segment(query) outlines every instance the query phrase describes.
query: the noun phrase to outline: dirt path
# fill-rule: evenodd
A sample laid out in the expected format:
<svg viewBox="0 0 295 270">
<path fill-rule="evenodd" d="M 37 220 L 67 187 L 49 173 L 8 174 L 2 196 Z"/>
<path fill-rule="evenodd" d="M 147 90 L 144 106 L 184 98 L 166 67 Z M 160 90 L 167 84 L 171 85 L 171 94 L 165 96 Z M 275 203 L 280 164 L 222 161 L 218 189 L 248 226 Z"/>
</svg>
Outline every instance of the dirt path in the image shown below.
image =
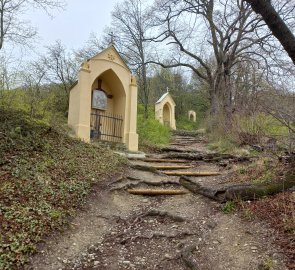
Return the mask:
<svg viewBox="0 0 295 270">
<path fill-rule="evenodd" d="M 155 197 L 130 195 L 126 189 L 131 187 L 142 188 L 151 187 L 155 189 L 160 182 L 162 188 L 184 189 L 178 183 L 178 177 L 134 169 L 130 169 L 127 173 L 110 182 L 103 182 L 97 192 L 93 194 L 87 207 L 73 222 L 71 229 L 50 239 L 41 247 L 41 251 L 31 259 L 31 264 L 25 269 L 65 269 L 102 269 L 111 270 L 136 269 L 140 270 L 145 269 L 183 270 L 187 269 L 214 270 L 222 269 L 231 270 L 265 270 L 269 269 L 280 270 L 287 269 L 284 265 L 282 256 L 277 248 L 272 244 L 274 233 L 262 223 L 244 221 L 236 214 L 223 214 L 220 205 L 201 196 L 189 193 L 184 195 Z M 221 176 L 195 178 L 196 181 L 209 186 L 217 186 L 225 183 L 228 169 L 207 162 L 191 162 L 192 168 L 183 170 L 196 171 L 218 171 L 223 172 Z M 192 137 L 182 137 L 176 136 L 171 146 L 178 149 L 205 152 L 204 143 Z M 130 161 L 134 165 L 156 166 L 160 164 L 144 161 Z M 152 154 L 151 158 L 161 158 L 166 154 Z M 159 165 L 176 165 L 168 162 Z"/>
</svg>

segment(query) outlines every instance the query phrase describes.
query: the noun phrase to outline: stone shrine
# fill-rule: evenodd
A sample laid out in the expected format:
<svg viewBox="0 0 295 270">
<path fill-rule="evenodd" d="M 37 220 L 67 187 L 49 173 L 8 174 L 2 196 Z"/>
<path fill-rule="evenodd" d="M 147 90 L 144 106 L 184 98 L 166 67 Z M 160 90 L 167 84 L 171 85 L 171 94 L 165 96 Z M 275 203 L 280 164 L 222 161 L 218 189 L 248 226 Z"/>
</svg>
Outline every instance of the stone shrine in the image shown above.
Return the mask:
<svg viewBox="0 0 295 270">
<path fill-rule="evenodd" d="M 175 111 L 175 107 L 176 105 L 168 90 L 167 91 L 156 103 L 155 106 L 155 118 L 161 123 L 175 130 L 176 128 Z"/>
<path fill-rule="evenodd" d="M 191 109 L 188 113 L 188 117 L 190 121 L 196 122 L 196 112 L 192 110 Z"/>
<path fill-rule="evenodd" d="M 135 78 L 114 46 L 110 46 L 82 64 L 79 73 L 78 80 L 71 89 L 69 103 L 68 125 L 74 130 L 76 136 L 87 142 L 97 139 L 99 140 L 124 143 L 130 151 L 138 151 L 138 135 L 136 132 L 137 106 L 137 83 Z"/>
</svg>

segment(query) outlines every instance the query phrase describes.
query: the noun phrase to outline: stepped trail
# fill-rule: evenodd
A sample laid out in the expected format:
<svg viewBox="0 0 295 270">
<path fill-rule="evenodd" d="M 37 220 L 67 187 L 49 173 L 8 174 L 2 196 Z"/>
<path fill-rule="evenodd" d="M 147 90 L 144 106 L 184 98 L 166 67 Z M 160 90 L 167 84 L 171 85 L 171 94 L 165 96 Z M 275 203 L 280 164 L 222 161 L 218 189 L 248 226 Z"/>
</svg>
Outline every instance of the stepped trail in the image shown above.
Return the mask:
<svg viewBox="0 0 295 270">
<path fill-rule="evenodd" d="M 33 257 L 26 269 L 50 270 L 55 269 L 96 269 L 115 270 L 132 269 L 140 270 L 145 269 L 184 270 L 188 269 L 213 270 L 223 269 L 230 270 L 244 270 L 265 269 L 270 261 L 274 270 L 285 270 L 284 259 L 279 249 L 273 243 L 274 236 L 273 231 L 264 224 L 254 221 L 247 221 L 240 218 L 238 214 L 226 214 L 222 212 L 220 204 L 200 195 L 193 194 L 179 185 L 179 176 L 172 174 L 167 176 L 166 172 L 185 172 L 196 173 L 205 172 L 209 175 L 192 176 L 196 182 L 211 188 L 222 186 L 227 180 L 228 169 L 222 165 L 225 161 L 219 158 L 216 163 L 206 159 L 187 159 L 177 158 L 171 159 L 169 155 L 186 153 L 210 156 L 202 139 L 187 136 L 175 136 L 169 148 L 160 153 L 150 153 L 146 159 L 140 160 L 130 160 L 131 167 L 116 179 L 104 180 L 92 195 L 84 210 L 71 222 L 72 226 L 66 231 L 51 237 L 40 247 L 40 252 Z M 152 196 L 130 194 L 132 190 L 165 192 L 170 194 Z M 175 196 L 168 193 L 172 190 L 176 191 Z"/>
</svg>

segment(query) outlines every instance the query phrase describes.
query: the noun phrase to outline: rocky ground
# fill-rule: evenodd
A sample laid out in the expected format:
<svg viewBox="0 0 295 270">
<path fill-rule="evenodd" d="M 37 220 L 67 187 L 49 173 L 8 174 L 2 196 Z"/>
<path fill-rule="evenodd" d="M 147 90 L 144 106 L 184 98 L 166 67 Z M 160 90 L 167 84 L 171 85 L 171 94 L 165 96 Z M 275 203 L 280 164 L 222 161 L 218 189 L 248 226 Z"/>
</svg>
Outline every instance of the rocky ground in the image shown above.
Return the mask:
<svg viewBox="0 0 295 270">
<path fill-rule="evenodd" d="M 179 176 L 165 176 L 165 171 L 141 170 L 135 169 L 137 164 L 143 167 L 186 165 L 193 167 L 177 171 L 204 172 L 221 172 L 219 176 L 194 177 L 195 181 L 209 187 L 223 185 L 227 182 L 227 175 L 231 173 L 229 168 L 223 164 L 201 161 L 186 161 L 182 163 L 164 162 L 146 162 L 146 160 L 130 160 L 134 169 L 129 169 L 123 174 L 114 179 L 103 182 L 92 195 L 87 206 L 72 223 L 72 227 L 65 232 L 56 234 L 40 246 L 40 252 L 32 258 L 26 269 L 50 270 L 57 269 L 104 269 L 111 270 L 136 269 L 140 270 L 147 269 L 183 270 L 187 269 L 214 270 L 222 269 L 231 270 L 265 270 L 270 269 L 285 270 L 284 257 L 281 251 L 273 244 L 274 232 L 264 224 L 252 221 L 245 221 L 236 214 L 226 214 L 221 211 L 221 205 L 199 195 L 195 195 L 189 192 L 181 195 L 142 196 L 129 194 L 128 189 L 162 189 L 185 190 L 179 184 Z M 207 153 L 204 142 L 194 137 L 184 136 L 176 136 L 170 147 L 180 151 Z M 149 158 L 157 159 L 166 158 L 168 153 L 174 152 L 172 148 L 162 153 L 151 153 Z"/>
</svg>

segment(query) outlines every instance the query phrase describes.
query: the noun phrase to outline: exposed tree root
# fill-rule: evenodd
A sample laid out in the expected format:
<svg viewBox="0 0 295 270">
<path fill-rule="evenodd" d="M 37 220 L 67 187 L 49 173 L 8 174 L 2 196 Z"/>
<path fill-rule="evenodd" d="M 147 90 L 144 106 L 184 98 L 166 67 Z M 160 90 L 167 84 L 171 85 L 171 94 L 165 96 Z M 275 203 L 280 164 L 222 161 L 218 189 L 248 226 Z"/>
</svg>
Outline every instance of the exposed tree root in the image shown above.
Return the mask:
<svg viewBox="0 0 295 270">
<path fill-rule="evenodd" d="M 162 172 L 165 174 L 171 176 L 214 176 L 221 175 L 221 173 L 219 172 L 185 172 L 187 171 L 181 172 L 176 172 L 178 171 L 174 172 L 173 171 L 171 172 Z"/>
<path fill-rule="evenodd" d="M 110 185 L 118 184 L 127 180 L 126 179 L 125 177 L 122 177 L 110 183 Z"/>
<path fill-rule="evenodd" d="M 195 153 L 183 152 L 181 153 L 168 153 L 163 156 L 163 158 L 172 159 L 179 159 L 192 160 L 196 160 L 198 161 L 211 158 L 211 159 L 215 157 L 215 154 L 199 153 L 193 152 Z"/>
<path fill-rule="evenodd" d="M 189 152 L 184 152 L 180 153 L 169 153 L 163 156 L 163 158 L 168 159 L 178 159 L 191 160 L 198 161 L 215 162 L 219 162 L 223 160 L 228 160 L 232 162 L 243 162 L 248 161 L 251 159 L 248 157 L 240 157 L 226 154 L 212 153 L 199 153 L 193 152 L 195 153 Z"/>
<path fill-rule="evenodd" d="M 167 147 L 163 147 L 159 150 L 162 152 L 173 152 L 184 153 L 188 153 L 192 152 L 196 153 L 198 151 L 194 150 L 190 150 L 181 148 L 173 147 L 169 147 L 169 146 Z"/>
<path fill-rule="evenodd" d="M 196 140 L 184 140 L 186 141 L 181 140 L 177 140 L 175 141 L 168 146 L 173 147 L 174 147 L 178 148 L 184 146 L 190 145 L 197 142 Z"/>
<path fill-rule="evenodd" d="M 219 195 L 216 190 L 203 187 L 198 183 L 193 182 L 190 178 L 183 176 L 182 176 L 179 181 L 181 185 L 189 190 L 193 193 L 200 194 L 204 196 L 217 201 L 222 202 L 223 200 L 222 198 L 217 195 Z M 224 191 L 225 193 L 225 190 L 222 190 L 222 195 Z"/>
<path fill-rule="evenodd" d="M 185 266 L 192 270 L 199 270 L 198 264 L 196 263 L 192 257 L 192 254 L 191 254 L 196 248 L 196 246 L 194 245 L 188 245 L 184 247 L 180 254 L 177 254 L 176 256 L 169 258 L 164 258 L 160 261 L 163 262 L 167 260 L 181 260 L 184 262 Z M 157 268 L 160 264 L 159 265 L 153 269 L 159 269 Z"/>
<path fill-rule="evenodd" d="M 268 195 L 272 195 L 286 190 L 294 186 L 295 186 L 295 175 L 293 174 L 286 177 L 285 181 L 260 185 L 248 184 L 238 184 L 230 186 L 225 187 L 220 189 L 212 189 L 203 187 L 199 184 L 194 182 L 189 178 L 184 176 L 180 178 L 180 184 L 192 192 L 200 194 L 214 200 L 221 202 L 225 202 L 225 201 L 238 199 L 243 200 L 254 200 Z"/>
<path fill-rule="evenodd" d="M 160 170 L 170 170 L 185 169 L 189 169 L 194 167 L 195 166 L 191 166 L 187 165 L 188 166 L 154 166 L 155 169 Z"/>
<path fill-rule="evenodd" d="M 147 181 L 143 180 L 144 181 L 140 181 L 137 185 L 136 183 L 136 186 L 144 184 L 150 186 L 158 186 L 173 185 L 179 186 L 180 185 L 178 181 L 169 181 L 171 180 L 156 182 Z"/>
<path fill-rule="evenodd" d="M 119 187 L 115 187 L 110 189 L 112 191 L 124 190 L 141 186 L 152 186 L 156 187 L 163 186 L 178 186 L 180 185 L 178 181 L 169 181 L 171 180 L 166 181 L 154 182 L 143 180 L 142 180 L 138 178 L 126 177 L 128 178 L 123 180 L 127 181 L 127 184 L 124 185 Z M 128 180 L 130 179 L 132 181 L 134 181 L 134 183 L 130 183 Z M 121 182 L 123 181 L 122 179 Z"/>
<path fill-rule="evenodd" d="M 134 165 L 129 166 L 133 169 L 144 171 L 146 171 L 154 173 L 158 173 L 157 170 L 158 169 L 153 168 L 155 167 L 149 166 L 136 164 Z"/>
<path fill-rule="evenodd" d="M 186 169 L 192 168 L 195 166 L 187 165 L 173 165 L 161 166 L 157 166 L 139 165 L 132 165 L 131 168 L 144 171 L 152 172 L 154 173 L 158 173 L 157 170 L 166 170 L 171 169 L 169 170 Z"/>
<path fill-rule="evenodd" d="M 175 221 L 176 222 L 183 222 L 187 220 L 183 217 L 169 213 L 170 212 L 157 210 L 153 209 L 155 210 L 151 210 L 141 216 L 144 217 L 149 216 L 156 217 L 154 216 L 166 217 Z"/>
<path fill-rule="evenodd" d="M 128 191 L 130 194 L 137 195 L 147 195 L 151 196 L 164 195 L 180 195 L 187 194 L 187 192 L 186 190 L 166 189 L 128 189 Z"/>
<path fill-rule="evenodd" d="M 196 246 L 194 245 L 188 245 L 184 247 L 181 253 L 181 257 L 184 263 L 189 269 L 193 270 L 197 270 L 199 269 L 198 265 L 194 260 L 192 257 L 192 253 L 196 248 Z"/>
<path fill-rule="evenodd" d="M 177 255 L 170 258 L 168 256 L 168 258 L 166 257 L 162 258 L 159 263 L 155 265 L 153 269 L 156 270 L 161 269 L 160 267 L 161 263 L 166 262 L 164 261 L 180 260 L 181 258 L 181 254 L 177 254 Z"/>
<path fill-rule="evenodd" d="M 139 178 L 129 176 L 127 176 L 128 181 L 129 180 L 136 181 L 143 181 Z"/>
<path fill-rule="evenodd" d="M 141 160 L 145 162 L 165 163 L 185 163 L 188 161 L 184 160 L 180 160 L 166 159 L 149 158 L 148 158 L 144 159 Z"/>
<path fill-rule="evenodd" d="M 178 140 L 180 141 L 177 141 L 173 143 L 170 144 L 170 146 L 175 147 L 192 146 L 190 145 L 198 143 L 200 142 L 196 140 L 188 140 L 184 141 Z"/>
<path fill-rule="evenodd" d="M 182 232 L 175 234 L 168 234 L 160 232 L 155 232 L 150 235 L 141 235 L 128 237 L 120 241 L 120 244 L 124 244 L 123 245 L 130 241 L 134 241 L 140 239 L 148 239 L 150 240 L 154 238 L 165 238 L 172 239 L 176 238 L 180 239 L 184 238 L 188 236 L 193 236 L 197 235 L 196 233 L 186 232 Z"/>
</svg>

